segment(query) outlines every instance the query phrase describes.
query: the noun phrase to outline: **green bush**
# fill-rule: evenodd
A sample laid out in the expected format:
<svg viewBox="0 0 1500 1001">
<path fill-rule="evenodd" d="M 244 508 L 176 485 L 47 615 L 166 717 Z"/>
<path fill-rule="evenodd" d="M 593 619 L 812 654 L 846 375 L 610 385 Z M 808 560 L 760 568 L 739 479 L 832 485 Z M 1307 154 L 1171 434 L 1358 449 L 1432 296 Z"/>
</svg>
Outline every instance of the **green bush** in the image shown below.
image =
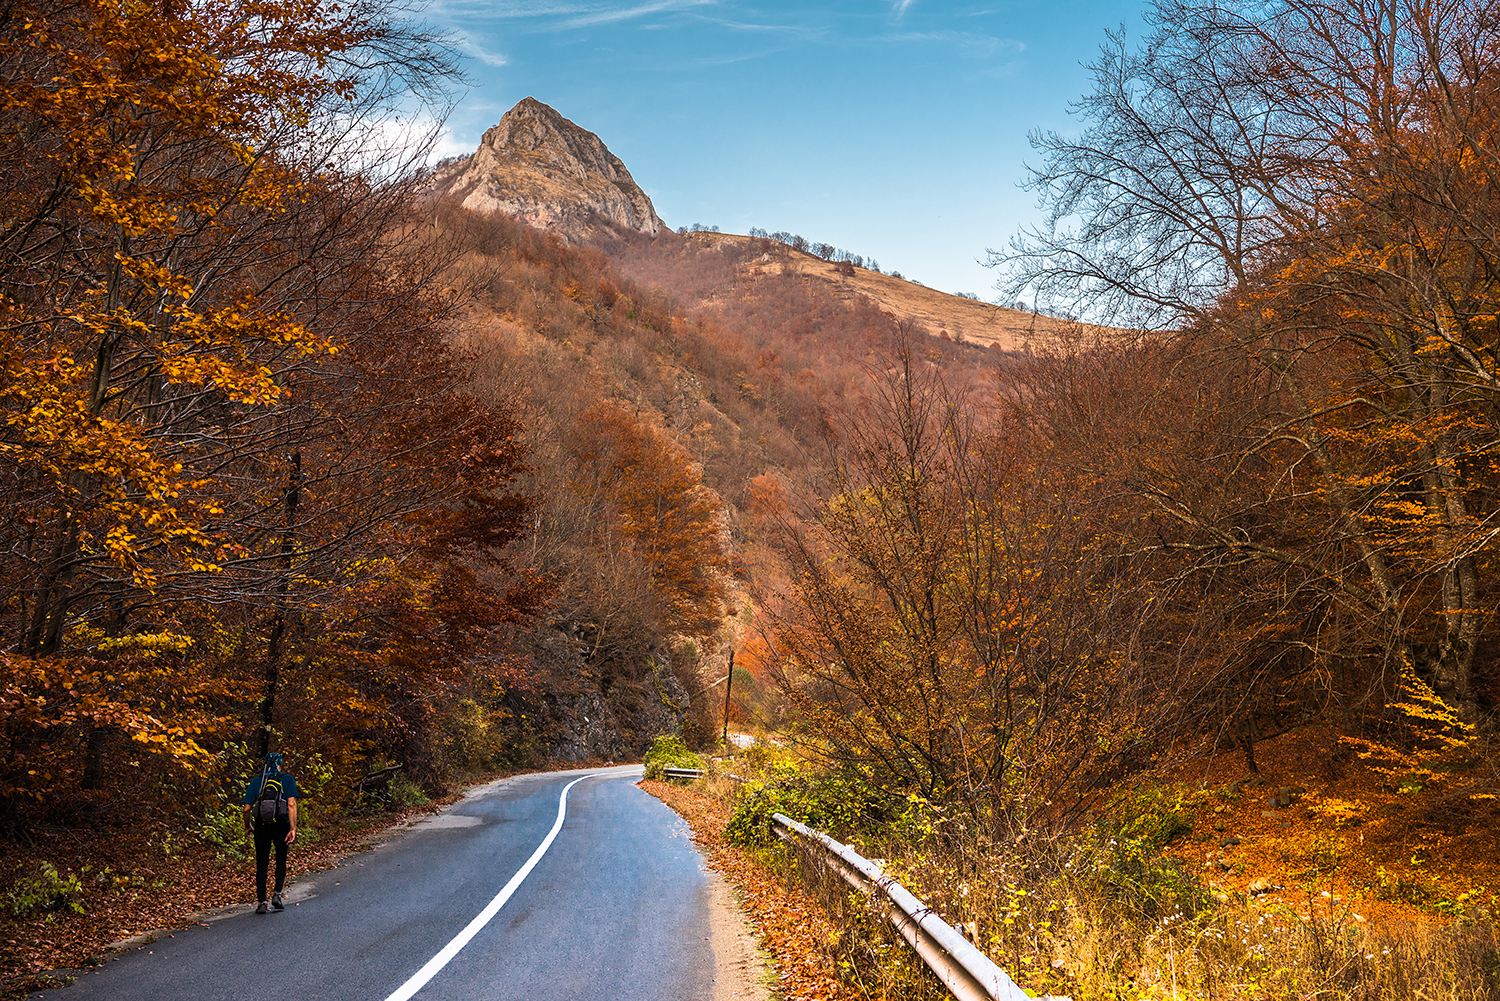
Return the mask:
<svg viewBox="0 0 1500 1001">
<path fill-rule="evenodd" d="M 296 777 L 299 794 L 299 838 L 303 812 L 310 801 L 317 803 L 321 811 L 327 816 L 335 815 L 338 805 L 336 801 L 338 786 L 333 765 L 316 752 L 304 757 L 288 751 L 286 769 Z"/>
<path fill-rule="evenodd" d="M 80 900 L 83 892 L 82 882 L 76 874 L 61 875 L 51 863 L 42 862 L 34 876 L 19 879 L 4 898 L 6 907 L 14 918 L 25 918 L 34 914 L 61 911 L 81 914 L 85 910 Z"/>
<path fill-rule="evenodd" d="M 446 764 L 463 772 L 481 770 L 489 766 L 490 761 L 498 749 L 498 744 L 492 731 L 489 713 L 479 702 L 469 698 L 461 698 L 457 702 L 447 723 L 447 741 L 442 755 Z"/>
<path fill-rule="evenodd" d="M 679 736 L 671 735 L 660 735 L 653 741 L 644 758 L 645 770 L 645 777 L 649 779 L 660 779 L 665 768 L 685 768 L 702 769 L 704 765 L 702 759 L 687 748 Z"/>
<path fill-rule="evenodd" d="M 1196 796 L 1168 789 L 1151 795 L 1125 795 L 1115 801 L 1098 826 L 1093 847 L 1086 852 L 1087 860 L 1081 859 L 1076 871 L 1096 884 L 1096 890 L 1147 915 L 1158 916 L 1179 909 L 1190 916 L 1211 905 L 1206 888 L 1164 850 L 1167 845 L 1190 832 L 1192 826 L 1186 815 Z"/>
<path fill-rule="evenodd" d="M 418 784 L 398 773 L 390 778 L 387 788 L 391 807 L 397 809 L 424 805 L 430 802 L 429 798 Z"/>
<path fill-rule="evenodd" d="M 213 848 L 219 857 L 225 859 L 240 859 L 244 857 L 247 839 L 244 828 L 244 816 L 241 807 L 236 802 L 218 802 L 208 808 L 201 823 L 191 830 L 201 841 Z"/>
<path fill-rule="evenodd" d="M 312 845 L 322 839 L 320 833 L 313 821 L 315 815 L 325 820 L 336 818 L 343 812 L 344 806 L 333 766 L 317 752 L 303 758 L 298 758 L 289 769 L 296 778 L 298 786 L 298 845 Z"/>
<path fill-rule="evenodd" d="M 1138 840 L 1151 847 L 1160 849 L 1191 832 L 1192 823 L 1173 806 L 1150 808 L 1121 824 L 1112 832 L 1120 840 Z"/>
<path fill-rule="evenodd" d="M 860 834 L 870 834 L 911 812 L 906 798 L 880 788 L 859 772 L 847 770 L 828 775 L 814 776 L 805 775 L 793 761 L 783 760 L 772 765 L 765 779 L 745 784 L 725 833 L 732 843 L 743 845 L 766 844 L 772 839 L 771 816 L 779 812 L 841 840 Z"/>
<path fill-rule="evenodd" d="M 213 848 L 218 856 L 225 859 L 240 859 L 246 855 L 246 841 L 241 800 L 251 778 L 259 770 L 260 760 L 251 753 L 245 742 L 229 742 L 216 755 L 219 779 L 217 790 L 200 823 L 190 830 L 201 841 Z"/>
</svg>

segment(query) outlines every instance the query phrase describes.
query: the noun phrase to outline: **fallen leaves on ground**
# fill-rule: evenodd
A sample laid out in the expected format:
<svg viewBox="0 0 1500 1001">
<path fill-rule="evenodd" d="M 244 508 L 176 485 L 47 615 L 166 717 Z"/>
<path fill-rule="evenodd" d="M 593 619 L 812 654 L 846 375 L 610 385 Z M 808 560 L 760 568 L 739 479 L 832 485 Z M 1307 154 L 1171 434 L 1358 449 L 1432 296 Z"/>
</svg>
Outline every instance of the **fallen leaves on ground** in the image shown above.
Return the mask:
<svg viewBox="0 0 1500 1001">
<path fill-rule="evenodd" d="M 1217 791 L 1213 799 L 1197 808 L 1193 835 L 1175 852 L 1211 886 L 1242 892 L 1258 879 L 1285 889 L 1264 896 L 1265 905 L 1280 904 L 1319 918 L 1396 927 L 1422 923 L 1441 924 L 1481 907 L 1493 914 L 1500 900 L 1500 811 L 1493 802 L 1446 796 L 1443 790 L 1397 792 L 1341 745 L 1337 731 L 1328 727 L 1307 727 L 1255 745 L 1264 784 L 1243 787 L 1237 796 L 1223 794 L 1246 769 L 1239 751 L 1226 752 L 1181 768 L 1178 780 Z M 1290 807 L 1275 806 L 1267 802 L 1280 785 L 1306 788 Z M 1222 841 L 1240 839 L 1226 848 Z"/>
<path fill-rule="evenodd" d="M 784 886 L 779 879 L 744 850 L 727 842 L 722 834 L 730 816 L 730 804 L 692 789 L 665 782 L 642 780 L 641 788 L 663 801 L 686 820 L 711 867 L 723 875 L 738 890 L 745 909 L 756 928 L 764 948 L 776 958 L 781 996 L 788 1001 L 821 1001 L 851 997 L 836 976 L 822 947 L 838 933 L 817 902 L 807 893 Z"/>
</svg>

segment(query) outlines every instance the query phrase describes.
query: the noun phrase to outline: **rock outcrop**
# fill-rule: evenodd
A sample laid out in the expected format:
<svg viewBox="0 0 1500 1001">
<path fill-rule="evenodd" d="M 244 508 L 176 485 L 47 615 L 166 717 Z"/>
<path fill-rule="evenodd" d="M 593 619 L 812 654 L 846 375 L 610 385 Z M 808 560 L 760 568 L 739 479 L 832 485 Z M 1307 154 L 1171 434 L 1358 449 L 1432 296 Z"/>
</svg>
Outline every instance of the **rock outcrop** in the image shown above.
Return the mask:
<svg viewBox="0 0 1500 1001">
<path fill-rule="evenodd" d="M 589 646 L 570 625 L 559 622 L 539 628 L 524 640 L 532 669 L 543 682 L 535 689 L 513 688 L 508 695 L 507 706 L 513 717 L 528 719 L 527 727 L 544 746 L 544 759 L 574 763 L 590 759 L 639 760 L 656 736 L 665 734 L 682 735 L 693 707 L 691 695 L 676 672 L 692 670 L 679 664 L 675 670 L 670 654 L 664 651 L 645 657 L 627 670 L 616 670 L 606 691 L 601 689 L 596 666 L 588 664 Z"/>
<path fill-rule="evenodd" d="M 486 132 L 476 153 L 438 169 L 428 186 L 433 195 L 452 197 L 465 207 L 477 211 L 501 211 L 518 217 L 532 226 L 550 229 L 575 238 L 584 236 L 601 221 L 653 235 L 664 226 L 647 195 L 636 183 L 625 166 L 596 135 L 574 124 L 547 105 L 528 96 L 504 115 L 498 124 Z"/>
</svg>

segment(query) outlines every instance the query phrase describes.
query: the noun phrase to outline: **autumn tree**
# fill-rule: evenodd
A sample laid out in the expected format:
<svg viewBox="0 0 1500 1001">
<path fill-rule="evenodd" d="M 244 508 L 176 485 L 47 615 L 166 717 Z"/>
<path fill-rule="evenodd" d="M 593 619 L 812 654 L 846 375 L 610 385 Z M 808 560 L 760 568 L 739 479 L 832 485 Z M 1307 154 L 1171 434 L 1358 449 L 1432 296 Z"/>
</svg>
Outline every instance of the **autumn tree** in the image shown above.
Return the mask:
<svg viewBox="0 0 1500 1001">
<path fill-rule="evenodd" d="M 4 318 L 0 489 L 4 489 L 6 696 L 1 794 L 9 821 L 19 799 L 95 774 L 111 734 L 191 765 L 254 718 L 262 739 L 296 721 L 277 712 L 283 666 L 315 688 L 333 676 L 307 672 L 320 629 L 349 622 L 336 609 L 374 576 L 423 567 L 412 604 L 427 609 L 427 628 L 476 635 L 535 603 L 485 566 L 515 533 L 525 506 L 506 484 L 520 466 L 509 418 L 460 394 L 465 374 L 443 339 L 453 302 L 435 281 L 448 261 L 409 214 L 422 136 L 384 139 L 403 100 L 438 99 L 453 63 L 437 37 L 384 6 L 247 6 L 235 2 L 194 6 L 11 4 L 0 33 L 5 58 L 0 303 Z M 455 637 L 438 663 L 453 667 L 473 649 Z M 380 705 L 381 691 L 361 681 L 359 705 Z"/>
<path fill-rule="evenodd" d="M 1076 138 L 1051 133 L 1033 137 L 1045 160 L 1032 179 L 1050 208 L 1049 222 L 994 259 L 1010 268 L 1010 288 L 1066 298 L 1093 314 L 1187 333 L 1201 358 L 1258 366 L 1259 399 L 1214 462 L 1229 472 L 1264 463 L 1274 504 L 1308 530 L 1285 534 L 1247 502 L 1237 518 L 1194 506 L 1176 481 L 1141 471 L 1136 494 L 1185 534 L 1180 544 L 1288 569 L 1322 594 L 1304 627 L 1333 608 L 1357 624 L 1343 649 L 1383 664 L 1373 682 L 1388 691 L 1409 658 L 1443 696 L 1472 712 L 1490 582 L 1494 360 L 1488 339 L 1495 308 L 1494 200 L 1497 21 L 1489 5 L 1459 0 L 1434 4 L 1387 2 L 1341 6 L 1290 0 L 1270 6 L 1168 2 L 1153 6 L 1151 36 L 1136 50 L 1115 35 L 1094 66 L 1095 88 L 1076 108 L 1086 127 Z"/>
<path fill-rule="evenodd" d="M 952 801 L 994 824 L 1066 822 L 1097 799 L 1108 776 L 1160 736 L 1163 705 L 1145 683 L 1144 662 L 1132 641 L 1143 602 L 1100 526 L 1090 492 L 1030 460 L 1028 430 L 953 392 L 909 349 L 878 374 L 869 408 L 845 415 L 833 444 L 828 497 L 804 519 L 783 521 L 782 546 L 791 576 L 785 593 L 763 596 L 774 618 L 767 635 L 771 658 L 809 744 L 840 763 L 869 769 L 879 782 L 938 801 Z"/>
<path fill-rule="evenodd" d="M 687 452 L 659 430 L 641 422 L 615 405 L 599 404 L 582 413 L 577 420 L 574 453 L 578 473 L 572 488 L 581 495 L 602 501 L 608 518 L 627 541 L 631 553 L 642 562 L 662 623 L 675 632 L 693 633 L 711 631 L 720 619 L 727 594 L 721 506 L 715 495 L 705 487 Z"/>
<path fill-rule="evenodd" d="M 1227 352 L 1204 352 L 1188 337 L 1172 343 L 1133 344 L 1079 327 L 1077 339 L 1034 354 L 1002 383 L 1014 420 L 1031 429 L 1034 460 L 1042 475 L 1071 477 L 1077 503 L 1096 506 L 1094 527 L 1120 546 L 1120 575 L 1147 595 L 1131 646 L 1148 667 L 1147 689 L 1155 700 L 1170 701 L 1176 748 L 1241 746 L 1248 771 L 1256 771 L 1255 742 L 1321 717 L 1354 721 L 1366 710 L 1370 685 L 1379 683 L 1380 660 L 1365 662 L 1359 654 L 1372 642 L 1368 620 L 1344 607 L 1318 559 L 1336 560 L 1338 541 L 1298 480 L 1287 481 L 1283 466 L 1298 446 L 1290 441 L 1243 456 L 1244 442 L 1278 417 L 1271 375 L 1253 359 Z M 1178 516 L 1163 516 L 1162 506 L 1172 506 Z"/>
<path fill-rule="evenodd" d="M 57 651 L 70 610 L 104 589 L 154 588 L 168 574 L 211 573 L 238 552 L 211 527 L 225 510 L 203 474 L 268 450 L 276 419 L 237 420 L 235 411 L 266 416 L 286 402 L 297 370 L 340 347 L 331 302 L 371 277 L 350 271 L 347 237 L 359 225 L 377 232 L 401 196 L 340 175 L 362 148 L 340 116 L 368 113 L 393 93 L 388 48 L 423 39 L 369 9 L 260 8 L 252 13 L 228 3 L 179 11 L 145 6 L 17 7 L 6 21 L 6 171 L 4 257 L 6 458 L 13 466 L 13 634 L 17 649 L 29 654 Z M 420 77 L 444 71 L 442 57 L 416 47 L 404 65 Z"/>
</svg>

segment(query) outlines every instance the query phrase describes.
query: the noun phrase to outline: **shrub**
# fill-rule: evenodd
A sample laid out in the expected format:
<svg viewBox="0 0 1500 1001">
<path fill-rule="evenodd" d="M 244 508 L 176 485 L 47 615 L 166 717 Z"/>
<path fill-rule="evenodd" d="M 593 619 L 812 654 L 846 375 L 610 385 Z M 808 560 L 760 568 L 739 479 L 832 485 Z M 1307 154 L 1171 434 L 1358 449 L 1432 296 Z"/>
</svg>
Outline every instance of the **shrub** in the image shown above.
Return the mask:
<svg viewBox="0 0 1500 1001">
<path fill-rule="evenodd" d="M 334 813 L 334 794 L 338 787 L 333 765 L 316 752 L 306 757 L 288 754 L 290 762 L 287 768 L 296 777 L 299 793 L 299 810 L 305 808 L 307 799 L 317 802 L 324 814 Z"/>
<path fill-rule="evenodd" d="M 1191 798 L 1179 790 L 1164 790 L 1152 795 L 1124 796 L 1116 800 L 1100 823 L 1091 844 L 1085 841 L 1075 861 L 1077 876 L 1101 895 L 1127 904 L 1139 913 L 1155 917 L 1175 911 L 1193 915 L 1209 905 L 1207 890 L 1165 850 L 1167 845 L 1190 832 L 1192 826 L 1185 814 Z"/>
<path fill-rule="evenodd" d="M 822 777 L 804 774 L 794 762 L 785 760 L 772 765 L 765 780 L 745 784 L 726 830 L 726 835 L 732 843 L 743 845 L 765 844 L 772 839 L 771 816 L 779 812 L 841 840 L 863 833 L 871 833 L 910 813 L 906 799 L 876 786 L 856 770 L 846 770 Z"/>
<path fill-rule="evenodd" d="M 469 698 L 463 698 L 458 701 L 448 722 L 448 739 L 444 756 L 449 764 L 461 770 L 470 771 L 484 768 L 492 757 L 495 749 L 492 737 L 489 716 L 484 706 Z"/>
<path fill-rule="evenodd" d="M 646 770 L 645 777 L 649 779 L 660 779 L 665 768 L 693 768 L 700 769 L 704 767 L 703 761 L 699 756 L 688 750 L 680 737 L 675 735 L 661 735 L 654 739 L 644 758 Z"/>
<path fill-rule="evenodd" d="M 1212 900 L 1206 887 L 1176 859 L 1145 837 L 1122 839 L 1101 837 L 1097 843 L 1082 842 L 1071 859 L 1075 891 L 1091 899 L 1111 901 L 1111 909 L 1135 915 L 1142 920 L 1156 920 L 1164 915 L 1176 913 L 1192 917 L 1212 908 Z"/>
<path fill-rule="evenodd" d="M 420 785 L 398 773 L 391 778 L 387 787 L 390 805 L 394 809 L 425 805 L 431 801 Z"/>
<path fill-rule="evenodd" d="M 299 805 L 299 814 L 296 844 L 301 847 L 306 847 L 317 843 L 323 839 L 321 833 L 311 821 L 303 817 Z"/>
<path fill-rule="evenodd" d="M 191 833 L 213 849 L 221 859 L 241 859 L 245 854 L 244 822 L 240 802 L 251 778 L 258 770 L 260 763 L 244 742 L 227 742 L 216 756 L 216 765 L 219 778 L 218 787 L 201 823 L 191 829 Z"/>
<path fill-rule="evenodd" d="M 25 918 L 34 914 L 61 911 L 81 914 L 85 909 L 80 901 L 83 891 L 83 884 L 77 875 L 70 873 L 64 877 L 50 862 L 42 862 L 34 876 L 20 879 L 4 898 L 10 914 L 16 918 Z"/>
<path fill-rule="evenodd" d="M 213 848 L 219 857 L 225 859 L 240 859 L 244 857 L 247 839 L 244 830 L 243 810 L 236 804 L 231 801 L 216 803 L 208 808 L 201 823 L 191 831 L 203 842 Z"/>
<path fill-rule="evenodd" d="M 298 787 L 298 844 L 312 845 L 322 838 L 313 821 L 315 815 L 323 820 L 333 820 L 343 812 L 345 791 L 337 781 L 333 765 L 317 752 L 305 757 L 295 756 L 289 769 L 296 776 Z"/>
</svg>

